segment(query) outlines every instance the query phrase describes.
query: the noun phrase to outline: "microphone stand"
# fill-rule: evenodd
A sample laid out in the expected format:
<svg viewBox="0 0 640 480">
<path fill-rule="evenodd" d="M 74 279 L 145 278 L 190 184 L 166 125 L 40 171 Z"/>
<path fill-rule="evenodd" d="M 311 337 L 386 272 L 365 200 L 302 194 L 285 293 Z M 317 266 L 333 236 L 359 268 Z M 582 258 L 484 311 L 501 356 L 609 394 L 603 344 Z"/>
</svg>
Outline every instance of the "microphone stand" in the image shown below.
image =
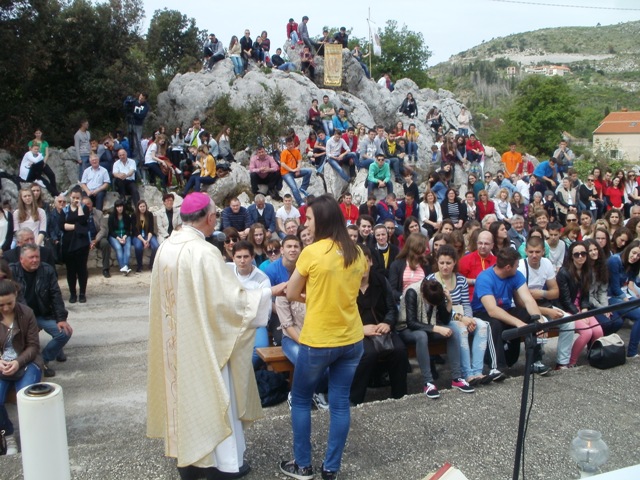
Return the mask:
<svg viewBox="0 0 640 480">
<path fill-rule="evenodd" d="M 519 337 L 524 337 L 525 347 L 525 364 L 518 429 L 515 457 L 512 480 L 518 480 L 524 443 L 524 437 L 530 380 L 534 353 L 534 349 L 536 345 L 536 337 L 539 332 L 546 332 L 567 323 L 598 315 L 621 310 L 630 310 L 634 308 L 640 307 L 640 298 L 583 312 L 565 317 L 557 320 L 544 323 L 537 321 L 522 327 L 505 330 L 502 334 L 502 339 L 506 342 Z"/>
</svg>

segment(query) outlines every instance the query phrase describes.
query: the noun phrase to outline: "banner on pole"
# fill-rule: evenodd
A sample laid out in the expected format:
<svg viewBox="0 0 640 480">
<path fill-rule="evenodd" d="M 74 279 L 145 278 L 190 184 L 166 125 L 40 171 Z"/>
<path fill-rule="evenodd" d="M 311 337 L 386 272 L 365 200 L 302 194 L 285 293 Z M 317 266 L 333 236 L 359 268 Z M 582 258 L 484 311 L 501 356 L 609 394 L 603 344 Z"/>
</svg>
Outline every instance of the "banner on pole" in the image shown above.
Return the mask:
<svg viewBox="0 0 640 480">
<path fill-rule="evenodd" d="M 324 86 L 339 87 L 342 85 L 342 69 L 343 65 L 342 58 L 342 51 L 343 49 L 342 44 L 324 44 L 324 50 L 325 54 L 324 59 Z"/>
</svg>

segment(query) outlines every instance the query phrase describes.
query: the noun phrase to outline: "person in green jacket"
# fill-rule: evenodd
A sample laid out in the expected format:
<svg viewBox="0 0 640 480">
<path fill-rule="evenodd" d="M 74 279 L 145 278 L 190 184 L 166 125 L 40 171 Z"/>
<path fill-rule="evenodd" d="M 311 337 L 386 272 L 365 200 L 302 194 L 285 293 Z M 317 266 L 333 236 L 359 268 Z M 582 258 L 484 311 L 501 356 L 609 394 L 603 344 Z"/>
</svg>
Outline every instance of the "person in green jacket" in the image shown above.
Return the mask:
<svg viewBox="0 0 640 480">
<path fill-rule="evenodd" d="M 367 189 L 370 196 L 375 188 L 387 188 L 387 193 L 393 193 L 393 185 L 390 176 L 390 168 L 389 164 L 385 162 L 385 156 L 382 154 L 376 154 L 376 161 L 369 166 L 369 171 L 367 179 Z"/>
</svg>

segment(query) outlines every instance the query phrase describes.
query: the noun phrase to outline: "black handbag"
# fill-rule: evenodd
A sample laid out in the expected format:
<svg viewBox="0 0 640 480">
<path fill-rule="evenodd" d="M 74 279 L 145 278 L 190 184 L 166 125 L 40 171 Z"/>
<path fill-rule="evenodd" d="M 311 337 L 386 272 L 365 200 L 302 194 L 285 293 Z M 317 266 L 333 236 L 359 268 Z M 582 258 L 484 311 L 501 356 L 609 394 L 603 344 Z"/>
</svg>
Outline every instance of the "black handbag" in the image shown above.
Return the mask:
<svg viewBox="0 0 640 480">
<path fill-rule="evenodd" d="M 376 335 L 368 337 L 372 341 L 375 351 L 380 355 L 387 355 L 393 352 L 394 348 L 393 341 L 391 336 L 393 332 L 388 332 L 390 333 L 380 335 Z M 377 318 L 374 308 L 371 308 L 371 312 L 376 322 L 376 325 L 380 323 Z"/>
<path fill-rule="evenodd" d="M 600 369 L 607 369 L 625 364 L 626 360 L 626 351 L 624 341 L 616 334 L 612 334 L 600 338 L 594 341 L 589 351 L 588 356 L 589 364 L 593 367 Z"/>
</svg>

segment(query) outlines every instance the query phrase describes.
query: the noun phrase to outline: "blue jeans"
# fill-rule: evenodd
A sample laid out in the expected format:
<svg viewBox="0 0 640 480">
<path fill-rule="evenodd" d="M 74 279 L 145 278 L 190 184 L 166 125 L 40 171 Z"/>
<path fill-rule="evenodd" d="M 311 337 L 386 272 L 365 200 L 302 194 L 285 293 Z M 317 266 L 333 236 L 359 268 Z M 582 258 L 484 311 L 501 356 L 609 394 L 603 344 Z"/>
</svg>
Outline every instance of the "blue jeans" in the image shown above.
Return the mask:
<svg viewBox="0 0 640 480">
<path fill-rule="evenodd" d="M 407 142 L 406 149 L 406 151 L 407 155 L 416 156 L 417 159 L 418 148 L 418 144 L 415 142 Z"/>
<path fill-rule="evenodd" d="M 234 69 L 234 73 L 237 75 L 242 75 L 242 74 L 244 70 L 244 64 L 242 58 L 239 56 L 233 56 L 229 57 L 231 58 L 233 65 Z"/>
<path fill-rule="evenodd" d="M 283 334 L 281 346 L 284 354 L 294 366 L 297 364 L 297 360 L 299 355 L 300 348 L 300 344 L 293 340 L 289 337 Z M 315 390 L 316 393 L 326 393 L 328 389 L 328 373 L 329 375 L 328 368 L 319 382 Z"/>
<path fill-rule="evenodd" d="M 618 331 L 623 326 L 624 322 L 624 318 L 619 315 L 618 316 L 618 312 L 612 312 L 610 318 L 605 315 L 596 315 L 595 317 L 599 323 L 603 330 L 604 336 L 609 335 Z"/>
<path fill-rule="evenodd" d="M 266 327 L 260 327 L 256 329 L 254 344 L 254 348 L 252 358 L 252 362 L 254 370 L 260 367 L 263 363 L 262 359 L 259 356 L 256 351 L 257 348 L 268 347 L 269 345 L 268 331 Z"/>
<path fill-rule="evenodd" d="M 285 62 L 285 63 L 277 67 L 278 70 L 285 71 L 295 71 L 296 69 L 296 65 L 291 62 Z"/>
<path fill-rule="evenodd" d="M 196 192 L 200 192 L 201 186 L 201 184 L 211 185 L 212 184 L 217 180 L 217 177 L 205 176 L 196 175 L 194 180 L 195 184 L 194 191 Z"/>
<path fill-rule="evenodd" d="M 131 244 L 131 237 L 127 236 L 124 246 L 114 237 L 109 236 L 108 239 L 110 244 L 116 255 L 118 263 L 120 268 L 122 268 L 129 265 L 130 252 Z"/>
<path fill-rule="evenodd" d="M 295 179 L 302 177 L 303 181 L 301 187 L 304 191 L 309 187 L 312 170 L 310 169 L 301 169 L 300 171 L 295 173 L 295 174 L 291 172 L 284 175 L 283 179 L 290 189 L 299 207 L 303 202 L 302 197 L 296 183 Z"/>
<path fill-rule="evenodd" d="M 311 451 L 311 406 L 313 393 L 325 372 L 329 368 L 329 390 L 330 422 L 326 456 L 324 462 L 325 470 L 336 472 L 340 469 L 342 456 L 350 426 L 350 415 L 349 396 L 353 378 L 363 352 L 363 341 L 351 345 L 329 348 L 317 348 L 301 345 L 294 374 L 291 403 L 294 452 L 294 457 L 297 464 L 303 467 L 312 466 Z"/>
<path fill-rule="evenodd" d="M 45 363 L 55 360 L 58 355 L 70 338 L 64 331 L 58 328 L 57 323 L 54 319 L 49 319 L 42 317 L 36 317 L 39 328 L 43 330 L 53 338 L 51 340 L 46 346 L 41 353 Z"/>
<path fill-rule="evenodd" d="M 333 157 L 328 157 L 327 161 L 331 166 L 345 182 L 349 183 L 350 181 L 350 176 L 345 173 L 340 163 Z"/>
<path fill-rule="evenodd" d="M 428 348 L 429 338 L 439 340 L 446 339 L 447 349 L 447 355 L 449 359 L 452 379 L 461 377 L 460 355 L 460 351 L 458 342 L 455 337 L 455 334 L 448 337 L 444 337 L 437 333 L 430 333 L 420 330 L 412 330 L 407 328 L 399 332 L 400 337 L 406 345 L 414 343 L 416 346 L 416 354 L 423 378 L 424 386 L 428 383 L 433 383 L 433 379 L 431 371 L 430 355 Z"/>
<path fill-rule="evenodd" d="M 138 268 L 142 268 L 143 256 L 144 245 L 142 241 L 136 237 L 132 239 L 133 244 Z M 159 245 L 156 237 L 152 235 L 150 242 L 151 253 L 150 266 L 153 265 L 154 257 Z"/>
<path fill-rule="evenodd" d="M 477 376 L 482 374 L 484 359 L 487 343 L 488 323 L 480 319 L 476 319 L 476 328 L 470 338 L 468 330 L 461 322 L 455 321 L 450 322 L 448 326 L 452 329 L 460 348 L 460 360 L 462 377 L 467 378 L 473 376 Z M 471 342 L 471 350 L 470 347 L 470 340 Z"/>
<path fill-rule="evenodd" d="M 291 44 L 294 45 L 300 40 L 296 31 L 292 31 L 290 35 Z"/>
<path fill-rule="evenodd" d="M 371 164 L 372 164 L 376 161 L 375 160 L 370 158 L 364 159 L 360 158 L 362 157 L 357 157 L 356 160 L 356 166 L 357 170 L 364 169 L 368 170 Z"/>
<path fill-rule="evenodd" d="M 16 392 L 20 391 L 23 388 L 39 382 L 41 378 L 41 373 L 40 368 L 33 362 L 27 365 L 26 371 L 22 378 L 16 381 L 0 380 L 0 430 L 5 430 L 5 435 L 12 435 L 14 432 L 14 427 L 8 416 L 5 405 L 6 396 L 10 387 L 14 384 Z"/>
<path fill-rule="evenodd" d="M 368 195 L 371 195 L 376 188 L 379 188 L 377 182 L 371 182 L 367 180 L 366 184 L 367 184 Z M 390 180 L 389 182 L 386 182 L 387 193 L 393 193 L 393 184 Z"/>
<path fill-rule="evenodd" d="M 400 183 L 402 178 L 401 175 L 401 168 L 400 159 L 396 157 L 391 157 L 385 160 L 389 163 L 391 168 L 394 172 L 396 181 Z"/>
<path fill-rule="evenodd" d="M 469 131 L 468 128 L 459 128 L 458 130 L 458 134 L 461 135 L 466 136 L 464 137 L 468 136 Z"/>
<path fill-rule="evenodd" d="M 327 137 L 331 137 L 332 133 L 333 135 L 334 128 L 332 120 L 331 119 L 329 120 L 322 120 L 323 128 Z"/>
<path fill-rule="evenodd" d="M 628 318 L 634 322 L 629 340 L 627 352 L 627 356 L 635 356 L 638 352 L 638 345 L 640 341 L 640 309 L 635 308 L 628 310 L 620 310 L 616 313 L 622 318 Z M 616 297 L 612 297 L 608 300 L 610 305 L 618 304 L 624 301 Z"/>
</svg>

